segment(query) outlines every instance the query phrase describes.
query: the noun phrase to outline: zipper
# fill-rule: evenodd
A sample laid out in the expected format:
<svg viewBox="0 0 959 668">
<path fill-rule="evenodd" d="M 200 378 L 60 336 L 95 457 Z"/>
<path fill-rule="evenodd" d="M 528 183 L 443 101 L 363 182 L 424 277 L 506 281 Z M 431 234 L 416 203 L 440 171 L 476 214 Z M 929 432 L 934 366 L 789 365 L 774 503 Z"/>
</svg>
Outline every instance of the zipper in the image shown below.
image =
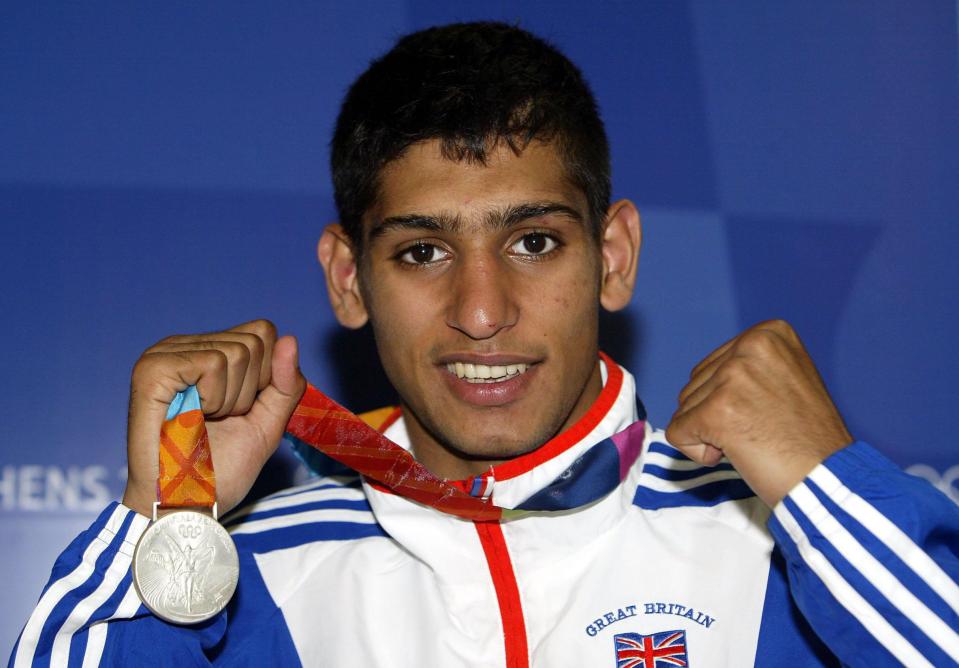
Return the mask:
<svg viewBox="0 0 959 668">
<path fill-rule="evenodd" d="M 529 668 L 528 645 L 525 623 L 518 587 L 505 539 L 500 522 L 474 522 L 488 565 L 496 594 L 500 612 L 504 637 L 506 668 Z"/>
</svg>

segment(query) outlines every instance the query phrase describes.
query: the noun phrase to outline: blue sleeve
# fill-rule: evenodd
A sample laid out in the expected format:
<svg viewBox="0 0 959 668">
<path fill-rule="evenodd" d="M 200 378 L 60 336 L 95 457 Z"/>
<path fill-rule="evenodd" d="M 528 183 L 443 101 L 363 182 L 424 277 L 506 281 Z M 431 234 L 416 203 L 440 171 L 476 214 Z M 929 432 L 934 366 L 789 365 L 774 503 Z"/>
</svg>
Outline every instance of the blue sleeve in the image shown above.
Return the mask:
<svg viewBox="0 0 959 668">
<path fill-rule="evenodd" d="M 202 625 L 179 627 L 165 623 L 152 615 L 140 602 L 132 583 L 131 566 L 134 546 L 148 524 L 148 519 L 115 502 L 104 510 L 91 527 L 78 536 L 58 558 L 36 607 L 22 631 L 9 661 L 10 668 L 60 666 L 176 665 L 181 668 L 210 665 L 204 652 L 218 643 L 225 631 L 226 622 L 223 614 Z"/>
<path fill-rule="evenodd" d="M 813 629 L 845 666 L 905 665 L 914 666 L 959 666 L 959 507 L 926 481 L 906 474 L 867 444 L 856 443 L 832 455 L 776 506 L 768 526 L 786 559 L 791 594 Z"/>
</svg>

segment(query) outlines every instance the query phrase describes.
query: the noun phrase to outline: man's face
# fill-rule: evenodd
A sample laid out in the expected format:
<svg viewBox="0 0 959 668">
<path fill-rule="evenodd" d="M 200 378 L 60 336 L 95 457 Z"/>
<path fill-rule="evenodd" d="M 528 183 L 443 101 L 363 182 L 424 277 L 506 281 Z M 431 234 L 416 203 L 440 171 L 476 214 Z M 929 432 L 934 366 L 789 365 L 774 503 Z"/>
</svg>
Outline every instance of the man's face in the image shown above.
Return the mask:
<svg viewBox="0 0 959 668">
<path fill-rule="evenodd" d="M 601 260 L 598 244 L 590 235 L 585 195 L 568 181 L 558 152 L 550 145 L 533 141 L 518 157 L 505 145 L 491 152 L 486 166 L 444 159 L 437 141 L 418 143 L 382 171 L 377 202 L 363 219 L 367 248 L 358 277 L 384 368 L 401 398 L 416 456 L 439 476 L 460 477 L 486 470 L 490 464 L 533 450 L 581 416 L 602 388 L 596 356 Z"/>
</svg>

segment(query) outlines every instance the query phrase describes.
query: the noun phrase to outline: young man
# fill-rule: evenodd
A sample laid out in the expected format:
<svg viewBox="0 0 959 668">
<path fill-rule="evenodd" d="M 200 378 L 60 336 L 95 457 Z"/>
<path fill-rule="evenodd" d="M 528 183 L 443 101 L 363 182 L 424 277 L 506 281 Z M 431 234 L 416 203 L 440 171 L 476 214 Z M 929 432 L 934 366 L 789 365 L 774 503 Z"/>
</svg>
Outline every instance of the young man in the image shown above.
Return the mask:
<svg viewBox="0 0 959 668">
<path fill-rule="evenodd" d="M 632 296 L 641 237 L 638 212 L 630 201 L 609 202 L 609 159 L 605 135 L 589 90 L 574 66 L 554 49 L 521 30 L 496 23 L 433 28 L 404 38 L 354 83 L 341 110 L 333 145 L 333 173 L 341 222 L 324 230 L 318 249 L 336 316 L 347 328 L 372 324 L 383 365 L 402 404 L 377 426 L 433 474 L 496 510 L 497 520 L 468 521 L 353 473 L 326 477 L 238 510 L 227 523 L 241 553 L 239 590 L 224 612 L 201 624 L 181 627 L 161 620 L 142 605 L 130 580 L 131 555 L 156 501 L 159 429 L 174 394 L 196 384 L 207 419 L 221 512 L 240 502 L 279 441 L 307 386 L 296 365 L 296 341 L 258 320 L 220 333 L 166 338 L 144 353 L 133 372 L 129 424 L 129 481 L 122 505 L 115 504 L 64 553 L 13 654 L 13 664 L 139 665 L 684 666 L 948 665 L 959 661 L 956 508 L 944 497 L 850 437 L 795 333 L 781 321 L 759 324 L 716 350 L 694 369 L 665 434 L 647 425 L 629 374 L 597 349 L 598 308 L 622 309 Z"/>
</svg>

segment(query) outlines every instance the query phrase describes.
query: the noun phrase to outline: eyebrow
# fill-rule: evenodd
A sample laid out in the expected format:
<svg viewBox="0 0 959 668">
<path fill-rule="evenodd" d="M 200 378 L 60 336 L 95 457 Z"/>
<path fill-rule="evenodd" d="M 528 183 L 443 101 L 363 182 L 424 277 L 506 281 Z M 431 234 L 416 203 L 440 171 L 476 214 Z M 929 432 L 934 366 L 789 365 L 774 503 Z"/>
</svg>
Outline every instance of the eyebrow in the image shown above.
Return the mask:
<svg viewBox="0 0 959 668">
<path fill-rule="evenodd" d="M 487 217 L 487 225 L 493 228 L 505 229 L 533 218 L 538 218 L 553 214 L 557 214 L 570 218 L 577 223 L 583 224 L 583 218 L 581 214 L 570 206 L 554 202 L 540 202 L 536 203 L 525 203 L 507 207 L 505 211 L 491 211 Z"/>
<path fill-rule="evenodd" d="M 458 217 L 444 214 L 435 215 L 409 214 L 398 216 L 392 216 L 385 218 L 377 223 L 370 232 L 370 240 L 374 239 L 398 229 L 414 229 L 430 231 L 457 231 L 461 224 Z"/>
<path fill-rule="evenodd" d="M 554 213 L 567 217 L 580 224 L 584 222 L 582 214 L 570 206 L 554 202 L 529 202 L 491 210 L 485 215 L 485 223 L 488 228 L 495 230 L 507 229 L 530 219 L 543 217 Z M 462 220 L 459 216 L 442 213 L 435 215 L 413 214 L 386 217 L 373 227 L 370 233 L 371 240 L 397 229 L 415 229 L 436 232 L 444 231 L 455 233 L 462 228 Z"/>
</svg>

